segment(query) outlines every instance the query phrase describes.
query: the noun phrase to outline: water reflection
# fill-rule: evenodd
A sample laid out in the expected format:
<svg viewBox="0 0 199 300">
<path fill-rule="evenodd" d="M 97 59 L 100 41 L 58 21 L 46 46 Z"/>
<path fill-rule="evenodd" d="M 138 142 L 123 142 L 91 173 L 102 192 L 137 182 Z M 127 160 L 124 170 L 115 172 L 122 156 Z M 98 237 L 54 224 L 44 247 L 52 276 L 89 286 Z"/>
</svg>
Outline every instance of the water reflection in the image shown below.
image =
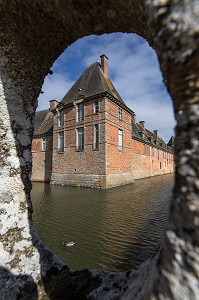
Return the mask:
<svg viewBox="0 0 199 300">
<path fill-rule="evenodd" d="M 138 180 L 133 184 L 108 190 L 100 190 L 84 188 L 59 186 L 52 186 L 48 184 L 38 183 L 33 183 L 32 198 L 34 212 L 33 217 L 34 223 L 43 242 L 51 249 L 69 266 L 71 270 L 76 270 L 86 268 L 101 268 L 116 271 L 122 271 L 136 267 L 143 261 L 155 253 L 160 245 L 164 228 L 167 221 L 173 181 L 173 175 L 165 175 L 147 179 Z M 72 247 L 64 247 L 63 241 L 72 241 L 76 244 Z"/>
</svg>

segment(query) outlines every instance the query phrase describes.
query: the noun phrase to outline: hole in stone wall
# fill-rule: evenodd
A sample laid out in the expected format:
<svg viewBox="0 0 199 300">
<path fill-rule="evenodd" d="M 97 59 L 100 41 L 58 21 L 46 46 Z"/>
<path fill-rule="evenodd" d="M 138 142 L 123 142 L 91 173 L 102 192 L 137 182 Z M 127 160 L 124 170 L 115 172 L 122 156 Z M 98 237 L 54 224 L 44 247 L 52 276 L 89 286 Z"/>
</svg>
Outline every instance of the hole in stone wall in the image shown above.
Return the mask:
<svg viewBox="0 0 199 300">
<path fill-rule="evenodd" d="M 161 244 L 162 234 L 167 220 L 172 184 L 172 174 L 144 179 L 138 179 L 135 183 L 106 190 L 89 189 L 81 187 L 71 187 L 52 185 L 44 183 L 33 182 L 32 199 L 34 211 L 33 218 L 37 230 L 43 242 L 67 264 L 73 270 L 88 268 L 102 268 L 115 271 L 122 271 L 136 267 L 142 262 L 155 253 Z M 53 113 L 49 116 L 45 110 L 49 110 L 49 100 L 61 100 L 84 70 L 91 64 L 100 60 L 100 55 L 105 53 L 109 59 L 109 76 L 115 87 L 110 89 L 113 93 L 117 90 L 127 106 L 136 114 L 136 123 L 144 119 L 145 123 L 138 123 L 153 132 L 158 129 L 158 135 L 167 143 L 173 134 L 174 122 L 170 98 L 163 83 L 155 52 L 144 39 L 134 34 L 115 33 L 101 36 L 89 36 L 79 40 L 67 49 L 57 60 L 45 80 L 39 100 L 38 111 L 43 110 L 40 114 L 40 121 L 46 118 L 52 119 Z M 87 183 L 93 181 L 98 184 L 103 184 L 103 176 L 96 178 L 88 172 L 89 166 L 96 162 L 97 153 L 103 152 L 103 145 L 93 151 L 92 139 L 87 143 L 83 153 L 90 147 L 94 156 L 90 162 L 91 155 L 85 155 L 81 152 L 75 152 L 77 133 L 72 136 L 76 137 L 62 152 L 58 146 L 57 138 L 62 137 L 63 127 L 58 128 L 58 136 L 54 135 L 54 158 L 51 151 L 45 151 L 52 147 L 52 132 L 46 123 L 41 122 L 40 127 L 36 125 L 37 132 L 33 142 L 33 180 L 51 179 L 51 172 L 55 173 L 52 181 L 59 184 L 59 173 L 67 173 L 63 166 L 68 165 L 69 173 L 71 182 L 78 179 L 72 177 L 71 169 L 75 170 L 76 175 L 82 183 L 83 166 L 88 161 L 85 171 Z M 158 175 L 158 171 L 152 174 L 151 168 L 155 168 L 164 173 L 172 171 L 172 162 L 170 157 L 162 147 L 158 150 L 157 145 L 151 146 L 156 141 L 154 136 L 146 137 L 144 131 L 139 131 L 141 135 L 134 138 L 138 141 L 140 137 L 147 142 L 143 143 L 143 154 L 139 148 L 135 150 L 134 161 L 139 154 L 140 170 L 136 174 L 137 178 L 147 176 Z M 71 137 L 69 128 L 70 124 L 65 125 L 64 140 L 66 144 Z M 105 109 L 102 98 L 100 98 L 99 110 L 102 114 L 98 123 L 102 127 L 103 112 Z M 84 86 L 77 86 L 78 99 L 85 96 Z M 67 108 L 68 121 L 73 122 L 72 107 Z M 50 162 L 54 159 L 60 163 L 55 172 Z M 96 122 L 90 110 L 91 122 L 91 128 Z M 123 121 L 125 108 L 122 107 L 121 117 Z M 69 243 L 73 241 L 74 245 L 64 246 L 64 242 Z M 133 166 L 134 172 L 138 169 L 138 163 Z M 55 109 L 54 114 L 54 124 L 57 124 Z M 75 131 L 83 125 L 75 125 Z M 91 136 L 85 133 L 84 140 Z M 85 103 L 96 100 L 96 96 Z M 116 168 L 120 164 L 115 160 Z M 78 160 L 73 158 L 78 154 Z M 143 159 L 147 154 L 149 159 Z M 129 146 L 125 141 L 125 148 Z M 40 163 L 43 157 L 44 164 Z M 120 130 L 122 125 L 117 125 Z M 161 163 L 165 168 L 160 168 Z M 144 170 L 149 170 L 146 175 Z M 109 82 L 105 80 L 110 88 Z M 65 156 L 69 157 L 68 162 Z M 121 165 L 125 165 L 124 160 Z"/>
</svg>

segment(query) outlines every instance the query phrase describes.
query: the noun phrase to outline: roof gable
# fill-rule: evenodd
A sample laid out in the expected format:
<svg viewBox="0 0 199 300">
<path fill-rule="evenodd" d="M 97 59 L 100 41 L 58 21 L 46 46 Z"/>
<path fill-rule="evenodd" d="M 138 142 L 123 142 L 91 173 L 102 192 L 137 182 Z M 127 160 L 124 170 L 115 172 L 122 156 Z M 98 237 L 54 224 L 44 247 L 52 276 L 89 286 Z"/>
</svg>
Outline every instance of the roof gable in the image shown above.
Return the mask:
<svg viewBox="0 0 199 300">
<path fill-rule="evenodd" d="M 99 63 L 95 62 L 86 68 L 86 69 L 70 89 L 66 94 L 61 101 L 62 104 L 68 104 L 73 102 L 73 101 L 81 96 L 84 97 L 88 97 L 105 92 L 107 92 L 122 103 L 123 104 L 125 104 L 119 94 L 110 80 L 104 76 L 103 72 Z"/>
</svg>

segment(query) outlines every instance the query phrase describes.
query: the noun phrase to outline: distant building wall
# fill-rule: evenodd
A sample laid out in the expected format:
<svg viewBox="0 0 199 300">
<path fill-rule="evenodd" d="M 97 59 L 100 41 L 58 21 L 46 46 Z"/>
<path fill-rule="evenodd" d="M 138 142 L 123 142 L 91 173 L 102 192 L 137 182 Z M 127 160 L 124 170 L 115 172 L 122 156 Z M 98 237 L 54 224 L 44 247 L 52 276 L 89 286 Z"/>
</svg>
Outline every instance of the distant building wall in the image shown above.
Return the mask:
<svg viewBox="0 0 199 300">
<path fill-rule="evenodd" d="M 148 144 L 145 144 L 140 141 L 133 139 L 132 144 L 132 161 L 134 178 L 137 179 L 153 176 L 157 175 L 161 175 L 171 173 L 173 172 L 173 154 L 168 151 L 159 149 Z"/>
<path fill-rule="evenodd" d="M 51 178 L 52 170 L 52 146 L 53 142 L 52 140 L 52 136 L 46 136 L 44 137 L 48 139 L 48 150 L 44 151 L 42 151 L 42 137 L 35 137 L 33 138 L 32 147 L 32 175 L 31 180 L 34 181 L 39 181 L 50 182 Z"/>
</svg>

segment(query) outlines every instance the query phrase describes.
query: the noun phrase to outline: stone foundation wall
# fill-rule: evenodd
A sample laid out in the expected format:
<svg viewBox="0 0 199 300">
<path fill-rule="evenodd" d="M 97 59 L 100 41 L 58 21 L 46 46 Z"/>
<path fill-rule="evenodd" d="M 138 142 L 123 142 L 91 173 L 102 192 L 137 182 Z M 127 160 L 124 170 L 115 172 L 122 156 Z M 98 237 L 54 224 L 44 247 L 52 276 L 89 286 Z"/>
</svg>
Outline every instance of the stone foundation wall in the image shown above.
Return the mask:
<svg viewBox="0 0 199 300">
<path fill-rule="evenodd" d="M 106 177 L 106 188 L 110 188 L 123 185 L 130 184 L 134 182 L 134 176 L 132 172 L 130 173 L 122 173 L 108 174 Z"/>
<path fill-rule="evenodd" d="M 134 182 L 134 178 L 132 173 L 122 173 L 105 175 L 83 174 L 77 174 L 57 173 L 53 173 L 51 179 L 51 184 L 58 184 L 63 185 L 84 187 L 97 188 L 110 188 L 123 185 L 129 184 Z"/>
<path fill-rule="evenodd" d="M 58 173 L 53 173 L 51 179 L 51 183 L 54 184 L 58 184 L 72 186 L 77 186 L 95 188 L 106 188 L 106 177 L 105 175 L 101 175 L 83 174 L 76 174 Z"/>
</svg>

